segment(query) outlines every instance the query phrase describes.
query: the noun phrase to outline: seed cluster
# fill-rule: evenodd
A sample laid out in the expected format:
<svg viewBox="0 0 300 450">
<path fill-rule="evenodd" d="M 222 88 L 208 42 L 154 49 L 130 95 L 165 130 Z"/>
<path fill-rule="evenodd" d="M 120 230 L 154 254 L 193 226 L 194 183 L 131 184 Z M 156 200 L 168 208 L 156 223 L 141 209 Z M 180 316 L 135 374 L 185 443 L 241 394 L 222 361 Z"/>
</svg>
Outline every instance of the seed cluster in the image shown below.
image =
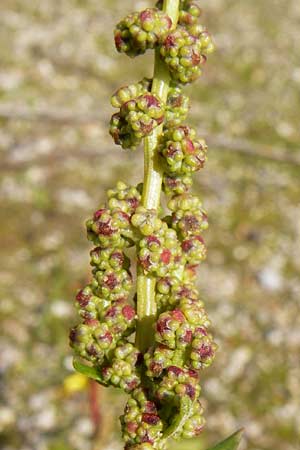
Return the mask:
<svg viewBox="0 0 300 450">
<path fill-rule="evenodd" d="M 144 79 L 137 83 L 119 88 L 112 96 L 110 104 L 119 111 L 112 116 L 109 130 L 114 142 L 126 149 L 134 149 L 159 126 L 157 153 L 162 174 L 162 188 L 166 198 L 167 211 L 144 208 L 142 201 L 143 185 L 129 186 L 121 182 L 107 192 L 107 200 L 86 223 L 88 239 L 96 245 L 90 253 L 92 275 L 90 283 L 76 294 L 76 304 L 81 322 L 70 331 L 70 342 L 76 353 L 96 369 L 99 382 L 106 386 L 111 385 L 123 389 L 130 396 L 120 421 L 126 450 L 163 450 L 168 437 L 189 438 L 199 435 L 204 427 L 203 409 L 201 405 L 199 380 L 201 371 L 212 363 L 216 350 L 216 345 L 209 330 L 210 322 L 195 284 L 197 268 L 206 257 L 206 248 L 202 235 L 208 226 L 207 215 L 200 200 L 191 193 L 192 175 L 204 167 L 207 155 L 206 142 L 197 136 L 195 130 L 184 123 L 188 112 L 189 100 L 182 90 L 182 86 L 196 79 L 200 74 L 207 55 L 214 49 L 209 34 L 199 22 L 201 11 L 194 1 L 181 0 L 177 29 L 173 27 L 171 19 L 162 10 L 162 1 L 157 2 L 157 7 L 130 14 L 117 25 L 115 32 L 116 49 L 132 57 L 141 54 L 148 49 L 155 49 L 169 69 L 171 81 L 165 103 L 153 90 L 153 79 Z M 138 273 L 155 280 L 155 297 L 157 316 L 154 326 L 152 345 L 142 351 L 133 343 L 136 330 L 137 296 L 131 271 L 138 262 Z M 136 259 L 132 255 L 130 248 L 136 248 Z"/>
</svg>

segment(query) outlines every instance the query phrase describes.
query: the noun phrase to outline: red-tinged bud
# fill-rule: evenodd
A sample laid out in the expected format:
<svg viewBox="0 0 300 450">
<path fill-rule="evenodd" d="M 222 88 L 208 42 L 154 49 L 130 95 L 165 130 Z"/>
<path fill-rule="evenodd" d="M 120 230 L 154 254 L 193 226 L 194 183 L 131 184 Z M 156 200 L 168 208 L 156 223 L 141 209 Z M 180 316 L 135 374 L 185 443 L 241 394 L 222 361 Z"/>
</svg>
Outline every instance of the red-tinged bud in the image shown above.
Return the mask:
<svg viewBox="0 0 300 450">
<path fill-rule="evenodd" d="M 160 256 L 161 261 L 165 264 L 169 264 L 171 259 L 171 251 L 168 249 L 164 249 Z"/>
<path fill-rule="evenodd" d="M 141 265 L 145 270 L 149 270 L 152 265 L 151 259 L 150 255 L 146 255 L 148 256 L 141 258 L 143 257 L 139 257 L 139 262 Z"/>
<path fill-rule="evenodd" d="M 122 38 L 121 32 L 119 31 L 118 30 L 115 34 L 114 38 L 115 42 L 115 45 L 118 51 L 121 51 L 122 45 L 123 47 L 124 42 Z"/>
<path fill-rule="evenodd" d="M 111 219 L 108 219 L 108 220 L 104 222 L 98 221 L 96 223 L 97 234 L 105 236 L 111 236 L 116 230 L 112 227 L 111 223 Z"/>
<path fill-rule="evenodd" d="M 186 320 L 184 315 L 180 310 L 176 309 L 174 309 L 171 313 L 173 319 L 174 319 L 181 323 L 185 322 L 185 320 Z"/>
<path fill-rule="evenodd" d="M 186 386 L 186 394 L 193 400 L 194 400 L 196 391 L 195 392 L 195 388 L 192 385 L 188 384 Z"/>
<path fill-rule="evenodd" d="M 159 416 L 155 414 L 144 413 L 143 415 L 142 413 L 142 421 L 150 425 L 156 425 L 160 420 Z"/>
<path fill-rule="evenodd" d="M 165 317 L 161 318 L 157 321 L 156 328 L 159 334 L 160 332 L 161 336 L 164 332 L 170 330 L 169 326 L 170 318 L 171 317 Z"/>
<path fill-rule="evenodd" d="M 153 95 L 149 94 L 147 94 L 143 96 L 143 99 L 147 101 L 146 102 L 148 108 L 152 106 L 159 107 L 160 107 L 160 103 L 158 99 L 158 98 Z"/>
<path fill-rule="evenodd" d="M 79 291 L 76 296 L 76 300 L 79 304 L 81 308 L 83 308 L 87 306 L 91 297 L 91 294 L 87 294 L 83 291 L 85 290 L 83 289 Z"/>
<path fill-rule="evenodd" d="M 188 137 L 190 133 L 190 127 L 185 125 L 183 125 L 179 127 L 179 130 L 182 130 L 185 136 Z"/>
<path fill-rule="evenodd" d="M 184 298 L 190 298 L 192 295 L 192 290 L 186 286 L 182 286 L 179 291 L 179 297 Z"/>
<path fill-rule="evenodd" d="M 148 430 L 147 429 L 141 439 L 142 444 L 143 443 L 147 443 L 152 444 L 154 443 L 154 440 L 150 438 Z"/>
<path fill-rule="evenodd" d="M 164 43 L 164 45 L 168 50 L 176 45 L 176 40 L 174 35 L 168 35 L 165 40 Z"/>
<path fill-rule="evenodd" d="M 138 428 L 138 424 L 135 422 L 127 422 L 126 427 L 128 432 L 133 434 L 134 433 L 135 433 Z"/>
<path fill-rule="evenodd" d="M 105 317 L 112 318 L 116 317 L 116 316 L 118 312 L 118 310 L 117 306 L 113 306 L 109 308 L 106 312 Z"/>
<path fill-rule="evenodd" d="M 211 346 L 210 345 L 202 344 L 200 348 L 197 351 L 197 352 L 201 358 L 201 359 L 205 360 L 205 359 L 214 355 L 214 352 Z"/>
<path fill-rule="evenodd" d="M 204 336 L 208 336 L 206 335 L 208 334 L 206 329 L 202 327 L 198 327 L 195 329 L 195 333 L 198 333 Z"/>
<path fill-rule="evenodd" d="M 183 336 L 182 336 L 181 340 L 186 343 L 190 343 L 192 340 L 193 335 L 191 330 L 187 330 Z"/>
<path fill-rule="evenodd" d="M 97 335 L 97 340 L 102 341 L 107 343 L 111 343 L 113 341 L 113 337 L 111 333 L 109 332 L 107 332 L 102 335 Z"/>
<path fill-rule="evenodd" d="M 192 53 L 192 62 L 193 66 L 195 66 L 199 65 L 199 64 L 201 60 L 201 56 L 198 52 L 194 51 Z"/>
<path fill-rule="evenodd" d="M 136 380 L 134 380 L 127 382 L 126 383 L 126 387 L 128 392 L 133 390 L 139 385 L 139 381 L 135 379 Z"/>
<path fill-rule="evenodd" d="M 161 373 L 163 369 L 163 365 L 159 363 L 155 362 L 151 362 L 149 366 L 150 371 L 152 372 L 154 376 L 159 376 Z"/>
<path fill-rule="evenodd" d="M 136 198 L 131 198 L 127 200 L 130 205 L 130 207 L 134 210 L 138 207 L 139 203 L 139 200 Z"/>
<path fill-rule="evenodd" d="M 199 379 L 199 375 L 195 370 L 189 369 L 188 372 L 189 376 L 196 379 Z"/>
<path fill-rule="evenodd" d="M 119 265 L 120 266 L 122 266 L 124 262 L 125 258 L 124 259 L 124 255 L 122 251 L 114 251 L 116 252 L 112 253 L 111 258 L 116 261 Z"/>
<path fill-rule="evenodd" d="M 187 252 L 193 248 L 193 240 L 191 239 L 187 239 L 189 240 L 184 240 L 181 245 L 183 251 L 187 253 Z"/>
<path fill-rule="evenodd" d="M 76 339 L 77 337 L 76 327 L 75 327 L 71 328 L 71 329 L 69 333 L 69 338 L 71 343 L 74 343 L 78 340 Z"/>
<path fill-rule="evenodd" d="M 85 319 L 83 323 L 86 325 L 91 326 L 89 327 L 95 328 L 99 325 L 99 321 L 96 319 Z"/>
<path fill-rule="evenodd" d="M 168 373 L 172 373 L 177 376 L 178 376 L 184 373 L 184 370 L 176 366 L 172 366 L 168 367 L 167 371 Z"/>
<path fill-rule="evenodd" d="M 95 212 L 93 218 L 94 216 L 94 220 L 98 220 L 103 214 L 108 212 L 105 208 L 101 208 L 103 209 L 100 209 Z"/>
<path fill-rule="evenodd" d="M 151 401 L 147 401 L 145 405 L 145 412 L 150 414 L 154 414 L 157 413 L 157 409 L 155 403 Z"/>
<path fill-rule="evenodd" d="M 135 310 L 132 306 L 128 305 L 125 305 L 122 309 L 122 313 L 125 318 L 130 321 L 134 318 L 136 314 Z"/>
<path fill-rule="evenodd" d="M 159 240 L 156 236 L 152 235 L 147 237 L 146 236 L 146 240 L 148 244 L 154 243 L 158 243 L 156 244 L 161 245 L 161 243 L 160 238 Z"/>
<path fill-rule="evenodd" d="M 186 138 L 185 144 L 185 148 L 187 153 L 191 154 L 195 152 L 195 147 L 192 141 L 193 140 L 187 139 Z"/>
<path fill-rule="evenodd" d="M 107 276 L 103 277 L 103 284 L 111 290 L 113 290 L 118 284 L 118 280 L 117 276 L 113 273 L 109 273 Z"/>
<path fill-rule="evenodd" d="M 153 18 L 153 12 L 152 10 L 148 8 L 149 9 L 147 9 L 143 11 L 139 14 L 139 17 L 142 23 L 143 22 Z"/>
</svg>

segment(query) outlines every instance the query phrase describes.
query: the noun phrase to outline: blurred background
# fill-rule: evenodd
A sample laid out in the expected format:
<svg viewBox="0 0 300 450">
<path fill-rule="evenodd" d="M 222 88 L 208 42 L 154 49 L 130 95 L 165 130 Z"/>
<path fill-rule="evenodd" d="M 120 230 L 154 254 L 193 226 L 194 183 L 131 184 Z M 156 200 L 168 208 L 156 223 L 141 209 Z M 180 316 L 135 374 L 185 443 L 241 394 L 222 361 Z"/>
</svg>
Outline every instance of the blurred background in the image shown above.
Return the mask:
<svg viewBox="0 0 300 450">
<path fill-rule="evenodd" d="M 114 147 L 106 128 L 111 114 L 109 96 L 119 86 L 152 75 L 152 54 L 132 60 L 117 54 L 113 46 L 112 32 L 114 24 L 132 10 L 154 5 L 153 1 L 111 0 L 0 0 L 0 195 L 1 202 L 0 241 L 1 336 L 0 349 L 1 402 L 0 409 L 0 448 L 6 450 L 120 450 L 118 417 L 121 413 L 126 397 L 115 390 L 98 389 L 72 371 L 72 353 L 68 346 L 68 329 L 77 319 L 73 305 L 74 293 L 89 279 L 89 245 L 85 235 L 84 221 L 104 199 L 105 191 L 119 180 L 140 182 L 142 174 L 142 150 L 132 153 Z M 195 192 L 200 195 L 209 213 L 210 227 L 205 236 L 210 252 L 199 273 L 199 286 L 214 326 L 214 332 L 220 347 L 215 363 L 202 377 L 203 399 L 206 409 L 207 427 L 201 439 L 181 444 L 180 449 L 202 449 L 243 426 L 246 430 L 242 450 L 295 450 L 300 448 L 300 322 L 299 318 L 300 276 L 300 160 L 299 141 L 300 64 L 299 59 L 300 25 L 300 4 L 298 0 L 202 0 L 204 19 L 215 39 L 217 50 L 209 59 L 202 79 L 186 91 L 192 94 L 190 121 L 209 143 L 209 162 L 195 178 Z"/>
</svg>

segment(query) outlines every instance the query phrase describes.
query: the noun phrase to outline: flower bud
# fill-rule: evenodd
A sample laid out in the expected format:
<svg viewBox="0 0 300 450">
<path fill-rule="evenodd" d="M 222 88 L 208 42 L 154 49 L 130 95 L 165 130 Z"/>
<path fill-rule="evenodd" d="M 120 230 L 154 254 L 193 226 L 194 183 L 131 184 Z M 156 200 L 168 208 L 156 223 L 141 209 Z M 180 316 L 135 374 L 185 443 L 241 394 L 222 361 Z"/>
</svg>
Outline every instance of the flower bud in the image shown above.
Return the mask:
<svg viewBox="0 0 300 450">
<path fill-rule="evenodd" d="M 180 126 L 178 127 L 168 128 L 164 133 L 159 145 L 159 151 L 163 158 L 166 173 L 170 175 L 189 175 L 196 171 L 200 170 L 203 167 L 206 160 L 207 147 L 205 141 L 202 139 L 196 139 L 196 133 L 193 128 L 186 126 Z"/>
<path fill-rule="evenodd" d="M 179 25 L 175 30 L 171 32 L 165 37 L 160 50 L 160 54 L 170 71 L 173 80 L 183 84 L 191 83 L 199 77 L 202 72 L 202 68 L 206 61 L 206 54 L 212 50 L 208 42 L 208 37 L 205 33 L 205 38 L 201 40 L 201 34 L 199 37 L 192 34 L 185 28 Z"/>
<path fill-rule="evenodd" d="M 147 8 L 146 10 L 130 14 L 118 23 L 114 33 L 116 47 L 117 51 L 125 53 L 129 56 L 132 57 L 142 54 L 148 49 L 153 49 L 159 44 L 170 29 L 172 25 L 171 18 L 164 13 L 156 8 Z"/>
</svg>

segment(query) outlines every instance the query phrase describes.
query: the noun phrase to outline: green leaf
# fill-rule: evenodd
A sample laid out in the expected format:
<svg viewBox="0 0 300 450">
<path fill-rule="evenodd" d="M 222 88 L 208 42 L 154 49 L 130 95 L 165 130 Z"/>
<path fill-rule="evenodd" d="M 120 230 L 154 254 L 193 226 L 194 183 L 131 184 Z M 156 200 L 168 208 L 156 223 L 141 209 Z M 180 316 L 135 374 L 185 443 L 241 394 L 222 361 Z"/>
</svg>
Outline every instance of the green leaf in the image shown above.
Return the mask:
<svg viewBox="0 0 300 450">
<path fill-rule="evenodd" d="M 74 357 L 73 362 L 73 366 L 76 371 L 96 381 L 100 384 L 104 386 L 108 386 L 108 385 L 103 379 L 101 375 L 101 374 L 97 368 L 85 365 L 80 362 L 76 359 Z"/>
<path fill-rule="evenodd" d="M 242 436 L 243 430 L 244 429 L 241 429 L 236 432 L 223 441 L 219 443 L 215 446 L 207 450 L 237 450 Z"/>
</svg>

